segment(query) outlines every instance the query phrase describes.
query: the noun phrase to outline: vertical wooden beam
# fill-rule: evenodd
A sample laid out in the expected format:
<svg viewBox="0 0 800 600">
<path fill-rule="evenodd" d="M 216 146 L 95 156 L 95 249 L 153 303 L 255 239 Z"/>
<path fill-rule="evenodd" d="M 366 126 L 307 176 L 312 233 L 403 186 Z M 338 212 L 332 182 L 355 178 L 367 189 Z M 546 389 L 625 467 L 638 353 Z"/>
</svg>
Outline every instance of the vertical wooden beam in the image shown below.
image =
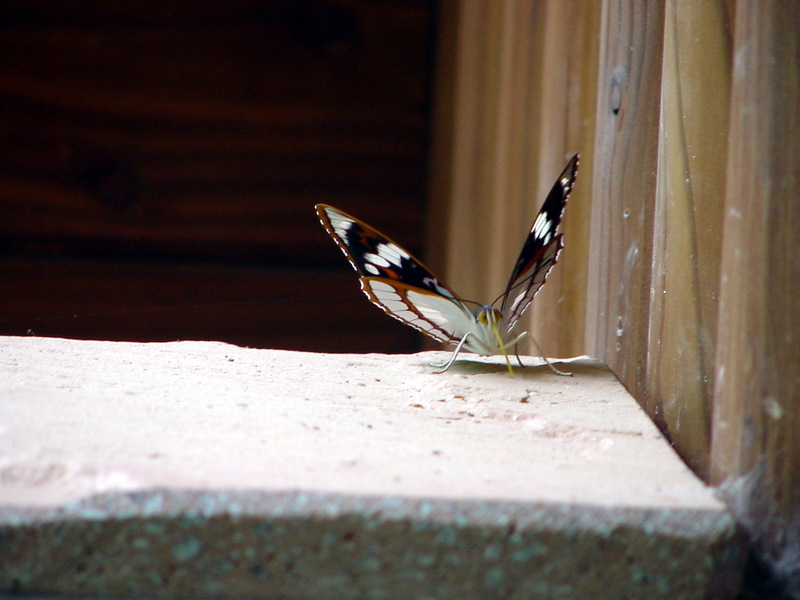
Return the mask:
<svg viewBox="0 0 800 600">
<path fill-rule="evenodd" d="M 660 149 L 656 199 L 647 383 L 649 413 L 658 415 L 678 450 L 698 474 L 707 477 L 710 446 L 710 410 L 713 387 L 713 365 L 716 334 L 720 252 L 725 181 L 731 68 L 730 45 L 730 19 L 723 1 L 668 0 L 666 4 Z"/>
<path fill-rule="evenodd" d="M 537 39 L 543 40 L 541 74 L 533 81 L 531 98 L 532 126 L 528 139 L 534 164 L 529 165 L 531 173 L 531 189 L 518 213 L 520 222 L 531 222 L 569 156 L 580 151 L 581 159 L 578 180 L 561 227 L 564 233 L 565 249 L 558 264 L 537 296 L 528 319 L 530 330 L 549 356 L 573 356 L 585 353 L 587 266 L 589 259 L 593 151 L 597 105 L 597 76 L 600 24 L 600 3 L 580 0 L 548 0 L 537 3 L 545 10 L 540 20 L 545 26 L 535 33 Z"/>
<path fill-rule="evenodd" d="M 509 199 L 522 195 L 526 162 L 525 143 L 526 91 L 534 61 L 529 45 L 533 2 L 488 3 L 453 1 L 442 4 L 443 37 L 440 41 L 436 103 L 431 196 L 434 230 L 429 236 L 431 248 L 443 248 L 447 258 L 443 276 L 453 288 L 467 299 L 489 302 L 500 292 L 513 264 L 508 248 L 519 244 L 524 229 L 516 222 L 509 228 Z"/>
<path fill-rule="evenodd" d="M 484 218 L 486 228 L 482 234 L 491 243 L 487 249 L 488 269 L 483 279 L 489 286 L 488 295 L 481 296 L 487 302 L 492 301 L 504 289 L 528 228 L 528 223 L 520 220 L 517 210 L 520 204 L 536 204 L 538 200 L 532 199 L 533 162 L 529 145 L 531 102 L 531 85 L 540 80 L 536 58 L 541 56 L 540 38 L 533 33 L 544 26 L 539 15 L 541 3 L 522 1 L 488 4 L 503 8 L 495 15 L 499 22 L 496 69 L 492 84 L 496 91 L 495 102 L 486 105 L 487 113 L 483 121 L 487 127 L 487 135 L 492 141 L 493 154 L 486 156 L 488 169 L 483 196 L 487 208 Z"/>
<path fill-rule="evenodd" d="M 587 305 L 587 344 L 590 352 L 606 361 L 640 403 L 646 398 L 646 381 L 652 254 L 652 243 L 659 126 L 664 9 L 663 3 L 632 0 L 604 0 L 602 11 L 599 84 L 593 190 L 593 206 Z"/>
<path fill-rule="evenodd" d="M 455 191 L 457 170 L 455 137 L 456 129 L 458 81 L 457 76 L 460 60 L 458 39 L 461 31 L 460 3 L 456 0 L 441 0 L 438 11 L 435 66 L 434 70 L 430 146 L 430 174 L 425 251 L 424 261 L 439 275 L 446 276 L 446 267 L 449 254 L 447 229 L 450 216 L 452 195 Z"/>
<path fill-rule="evenodd" d="M 540 147 L 532 142 L 535 132 L 532 115 L 540 83 L 543 24 L 543 3 L 529 0 L 515 0 L 499 3 L 446 1 L 441 6 L 443 30 L 439 51 L 431 191 L 433 229 L 429 236 L 429 249 L 440 247 L 446 255 L 444 278 L 463 298 L 489 303 L 502 292 L 534 215 L 544 197 L 534 198 L 536 175 L 534 154 Z M 520 217 L 520 210 L 525 210 L 530 217 Z"/>
<path fill-rule="evenodd" d="M 450 233 L 453 228 L 469 226 L 471 221 L 458 212 L 457 198 L 469 203 L 474 195 L 470 169 L 472 165 L 470 148 L 475 144 L 474 128 L 467 125 L 474 112 L 478 98 L 472 91 L 474 84 L 468 74 L 477 72 L 482 55 L 478 44 L 466 45 L 463 38 L 475 36 L 480 23 L 480 13 L 474 5 L 471 9 L 459 0 L 442 0 L 439 7 L 439 20 L 431 143 L 431 173 L 428 229 L 426 237 L 426 261 L 436 273 L 447 278 L 453 276 L 451 267 L 452 257 L 467 251 L 469 260 L 473 255 L 464 239 L 472 233 L 472 226 L 459 237 Z M 455 286 L 457 282 L 449 280 L 450 285 Z"/>
<path fill-rule="evenodd" d="M 800 236 L 800 39 L 800 0 L 767 0 L 757 3 L 741 0 L 736 5 L 731 113 L 721 277 L 711 462 L 713 480 L 722 485 L 741 522 L 749 529 L 757 548 L 776 571 L 800 590 Z"/>
<path fill-rule="evenodd" d="M 449 0 L 440 5 L 441 23 L 432 158 L 430 256 L 446 255 L 446 268 L 441 269 L 448 283 L 466 298 L 489 302 L 502 291 L 526 234 L 547 192 L 572 152 L 583 152 L 580 181 L 563 224 L 568 250 L 533 305 L 528 324 L 550 356 L 584 354 L 586 278 L 590 213 L 592 152 L 596 106 L 596 72 L 600 15 L 599 6 L 577 0 L 515 0 L 499 3 L 469 2 Z"/>
</svg>

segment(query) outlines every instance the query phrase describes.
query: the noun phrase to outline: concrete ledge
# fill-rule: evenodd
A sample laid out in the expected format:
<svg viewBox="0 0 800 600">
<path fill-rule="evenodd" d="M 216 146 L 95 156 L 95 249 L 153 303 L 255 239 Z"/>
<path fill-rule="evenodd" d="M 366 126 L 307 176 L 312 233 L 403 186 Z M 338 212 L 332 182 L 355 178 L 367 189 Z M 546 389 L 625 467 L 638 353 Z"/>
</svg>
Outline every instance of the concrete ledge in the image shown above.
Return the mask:
<svg viewBox="0 0 800 600">
<path fill-rule="evenodd" d="M 328 598 L 723 598 L 730 593 L 742 555 L 735 527 L 723 505 L 688 471 L 634 401 L 600 362 L 576 358 L 566 365 L 576 377 L 559 378 L 540 365 L 517 370 L 513 380 L 498 361 L 461 360 L 447 374 L 435 375 L 427 364 L 445 355 L 332 355 L 248 349 L 212 342 L 145 344 L 6 337 L 0 345 L 0 591 L 84 595 Z"/>
</svg>

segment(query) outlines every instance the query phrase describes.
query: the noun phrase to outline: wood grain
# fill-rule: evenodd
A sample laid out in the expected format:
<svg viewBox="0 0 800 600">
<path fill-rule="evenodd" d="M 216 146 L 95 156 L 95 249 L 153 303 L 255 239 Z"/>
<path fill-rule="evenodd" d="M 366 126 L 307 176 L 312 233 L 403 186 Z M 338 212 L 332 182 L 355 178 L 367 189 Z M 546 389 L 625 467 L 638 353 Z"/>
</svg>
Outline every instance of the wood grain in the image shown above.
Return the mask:
<svg viewBox="0 0 800 600">
<path fill-rule="evenodd" d="M 531 3 L 483 3 L 445 2 L 443 6 L 443 22 L 456 24 L 448 28 L 440 45 L 439 73 L 448 68 L 451 72 L 437 87 L 437 128 L 434 132 L 434 159 L 439 168 L 432 171 L 431 200 L 433 211 L 432 231 L 446 231 L 446 242 L 440 245 L 446 255 L 444 278 L 463 297 L 489 303 L 499 294 L 505 284 L 513 264 L 509 248 L 520 244 L 526 225 L 516 222 L 508 228 L 510 199 L 523 193 L 521 177 L 528 173 L 524 154 L 519 151 L 526 138 L 521 123 L 525 113 L 524 89 L 533 62 L 519 36 L 530 41 Z"/>
<path fill-rule="evenodd" d="M 299 240 L 294 251 L 312 258 L 324 241 L 311 234 L 310 211 L 315 202 L 329 202 L 369 218 L 391 218 L 410 246 L 420 248 L 425 185 L 427 74 L 425 9 L 354 2 L 347 9 L 360 30 L 352 53 L 341 57 L 321 55 L 303 43 L 301 19 L 285 7 L 252 17 L 259 3 L 243 3 L 235 10 L 177 11 L 169 20 L 152 1 L 139 8 L 143 22 L 132 21 L 124 9 L 97 8 L 80 15 L 52 1 L 27 9 L 25 26 L 3 32 L 0 50 L 5 58 L 0 69 L 2 204 L 0 208 L 0 235 L 21 244 L 38 241 L 97 248 L 124 246 L 124 252 L 165 253 L 175 243 L 180 253 L 209 258 L 249 256 L 266 261 L 280 254 L 288 239 Z"/>
<path fill-rule="evenodd" d="M 660 140 L 654 238 L 651 311 L 649 329 L 647 400 L 648 412 L 657 415 L 678 450 L 696 472 L 707 478 L 710 447 L 710 415 L 714 378 L 713 367 L 717 328 L 717 311 L 730 93 L 731 61 L 730 18 L 722 2 L 697 3 L 686 0 L 674 0 L 666 3 L 662 106 L 662 132 Z"/>
<path fill-rule="evenodd" d="M 800 142 L 796 133 L 800 130 L 800 4 L 796 1 L 771 1 L 755 4 L 741 0 L 736 6 L 731 110 L 716 362 L 711 464 L 713 481 L 724 484 L 732 507 L 750 532 L 763 559 L 798 589 L 797 542 L 800 537 L 800 346 L 800 246 Z"/>
<path fill-rule="evenodd" d="M 423 255 L 432 7 L 425 0 L 375 3 L 355 0 L 334 3 L 239 0 L 223 3 L 132 1 L 87 4 L 73 0 L 7 1 L 0 9 L 0 260 L 36 259 L 88 264 L 75 283 L 59 277 L 60 283 L 77 294 L 89 273 L 111 278 L 97 287 L 127 289 L 144 281 L 143 263 L 151 261 L 153 284 L 169 288 L 181 262 L 190 270 L 209 263 L 262 269 L 281 297 L 289 291 L 272 277 L 276 269 L 296 269 L 292 291 L 301 298 L 324 298 L 334 272 L 344 286 L 356 286 L 343 258 L 319 226 L 312 208 L 316 202 L 332 203 L 380 227 L 414 252 Z M 283 323 L 294 323 L 297 338 L 311 339 L 325 318 L 325 302 L 310 305 L 303 300 L 282 304 Z M 50 285 L 26 275 L 29 292 L 7 281 L 13 271 L 2 269 L 2 286 L 15 286 L 10 316 L 35 305 L 58 311 L 56 294 L 45 307 L 34 294 Z M 198 327 L 197 335 L 246 340 L 255 345 L 267 345 L 271 338 L 246 335 L 230 320 L 220 315 L 218 326 Z M 346 329 L 341 305 L 327 315 L 331 328 Z M 382 348 L 395 323 L 385 318 L 386 330 L 371 319 Z M 339 349 L 365 349 L 371 344 L 342 336 Z M 87 291 L 87 310 L 124 310 L 125 304 L 99 306 Z M 161 337 L 194 337 L 188 327 L 173 331 L 166 322 Z M 115 339 L 133 334 L 123 327 L 115 334 L 110 322 L 102 335 Z M 83 333 L 76 323 L 69 335 L 101 335 L 92 324 Z M 118 261 L 118 269 L 94 270 L 96 261 Z M 300 279 L 324 265 L 323 279 Z M 219 296 L 199 280 L 198 285 L 211 299 Z M 306 328 L 307 311 L 320 318 Z M 356 324 L 352 334 L 371 335 Z M 243 293 L 231 301 L 260 297 Z M 131 261 L 140 265 L 134 274 L 127 269 Z M 175 268 L 159 270 L 164 260 Z"/>
<path fill-rule="evenodd" d="M 365 299 L 348 265 L 342 264 L 339 270 L 287 267 L 264 268 L 222 264 L 188 265 L 182 262 L 116 261 L 17 258 L 0 260 L 0 279 L 4 293 L 0 295 L 0 334 L 128 341 L 215 340 L 246 346 L 336 352 L 406 352 L 418 349 L 418 337 L 411 329 L 385 316 Z"/>
<path fill-rule="evenodd" d="M 661 69 L 664 17 L 662 4 L 617 0 L 609 0 L 603 3 L 594 174 L 592 225 L 588 282 L 587 345 L 590 353 L 605 360 L 637 399 L 644 403 L 647 396 L 646 378 L 653 232 L 661 86 Z"/>
<path fill-rule="evenodd" d="M 438 245 L 446 257 L 446 281 L 463 296 L 485 303 L 501 294 L 531 223 L 568 157 L 593 142 L 594 92 L 594 71 L 573 69 L 573 64 L 594 65 L 600 14 L 571 3 L 521 1 L 502 3 L 445 2 L 439 60 L 431 190 L 431 231 L 447 231 L 447 241 Z M 582 168 L 581 180 L 585 196 L 575 195 L 564 226 L 571 252 L 565 253 L 542 294 L 537 296 L 529 322 L 548 355 L 572 355 L 584 352 L 585 276 L 591 170 Z M 575 45 L 569 41 L 577 32 L 581 41 Z M 587 107 L 592 106 L 592 119 L 586 119 Z"/>
<path fill-rule="evenodd" d="M 564 234 L 565 249 L 545 285 L 537 295 L 528 318 L 530 330 L 550 356 L 573 356 L 585 353 L 587 267 L 589 255 L 595 127 L 598 82 L 597 75 L 600 26 L 600 3 L 551 0 L 544 3 L 543 31 L 534 31 L 534 38 L 542 40 L 543 58 L 538 79 L 531 83 L 531 108 L 533 125 L 528 142 L 536 162 L 531 183 L 534 195 L 517 213 L 522 221 L 533 221 L 540 201 L 544 199 L 570 156 L 575 153 L 581 153 L 578 181 L 571 196 L 561 228 Z"/>
</svg>

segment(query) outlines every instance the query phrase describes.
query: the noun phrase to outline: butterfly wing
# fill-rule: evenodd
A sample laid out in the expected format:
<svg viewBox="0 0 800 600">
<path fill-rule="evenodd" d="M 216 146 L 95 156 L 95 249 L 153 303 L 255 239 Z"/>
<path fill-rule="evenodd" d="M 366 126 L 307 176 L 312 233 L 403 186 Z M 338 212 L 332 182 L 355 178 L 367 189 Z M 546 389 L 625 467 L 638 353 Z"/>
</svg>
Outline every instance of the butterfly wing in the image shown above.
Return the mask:
<svg viewBox="0 0 800 600">
<path fill-rule="evenodd" d="M 474 319 L 468 307 L 426 267 L 406 250 L 386 236 L 362 221 L 329 205 L 319 204 L 315 208 L 321 223 L 351 264 L 358 274 L 362 290 L 372 302 L 391 316 L 442 342 L 457 342 L 465 335 Z"/>
<path fill-rule="evenodd" d="M 369 299 L 391 316 L 415 328 L 440 342 L 449 343 L 456 343 L 471 329 L 474 320 L 468 310 L 462 303 L 425 289 L 408 285 L 396 280 L 373 277 L 361 277 L 360 281 L 361 287 Z"/>
<path fill-rule="evenodd" d="M 562 234 L 557 232 L 570 193 L 574 185 L 579 165 L 579 154 L 572 157 L 547 196 L 534 222 L 510 277 L 501 301 L 501 311 L 505 318 L 507 331 L 511 331 L 545 281 L 550 270 L 555 264 L 563 247 Z"/>
</svg>

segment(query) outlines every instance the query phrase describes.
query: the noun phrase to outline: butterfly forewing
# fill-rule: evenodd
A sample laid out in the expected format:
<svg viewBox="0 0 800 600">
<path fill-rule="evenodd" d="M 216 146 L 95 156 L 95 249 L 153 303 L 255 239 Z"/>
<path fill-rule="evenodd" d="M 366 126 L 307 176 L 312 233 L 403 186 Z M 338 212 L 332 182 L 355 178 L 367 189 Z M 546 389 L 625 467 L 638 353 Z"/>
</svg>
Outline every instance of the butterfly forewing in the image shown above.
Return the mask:
<svg viewBox="0 0 800 600">
<path fill-rule="evenodd" d="M 362 289 L 369 299 L 388 314 L 441 342 L 458 341 L 466 332 L 472 319 L 470 310 L 425 266 L 400 245 L 362 221 L 328 205 L 320 204 L 315 207 L 322 224 L 348 259 L 358 274 Z"/>
<path fill-rule="evenodd" d="M 328 205 L 318 204 L 315 208 L 322 224 L 348 259 L 360 277 L 379 277 L 399 280 L 408 285 L 425 289 L 455 299 L 455 294 L 434 275 L 417 259 L 401 246 L 386 236 L 362 221 Z"/>
<path fill-rule="evenodd" d="M 555 264 L 563 246 L 562 235 L 557 232 L 569 195 L 574 185 L 579 163 L 579 157 L 576 153 L 571 159 L 551 189 L 534 222 L 509 279 L 506 289 L 502 297 L 500 309 L 505 318 L 507 331 L 511 331 L 545 281 L 550 270 Z"/>
</svg>

